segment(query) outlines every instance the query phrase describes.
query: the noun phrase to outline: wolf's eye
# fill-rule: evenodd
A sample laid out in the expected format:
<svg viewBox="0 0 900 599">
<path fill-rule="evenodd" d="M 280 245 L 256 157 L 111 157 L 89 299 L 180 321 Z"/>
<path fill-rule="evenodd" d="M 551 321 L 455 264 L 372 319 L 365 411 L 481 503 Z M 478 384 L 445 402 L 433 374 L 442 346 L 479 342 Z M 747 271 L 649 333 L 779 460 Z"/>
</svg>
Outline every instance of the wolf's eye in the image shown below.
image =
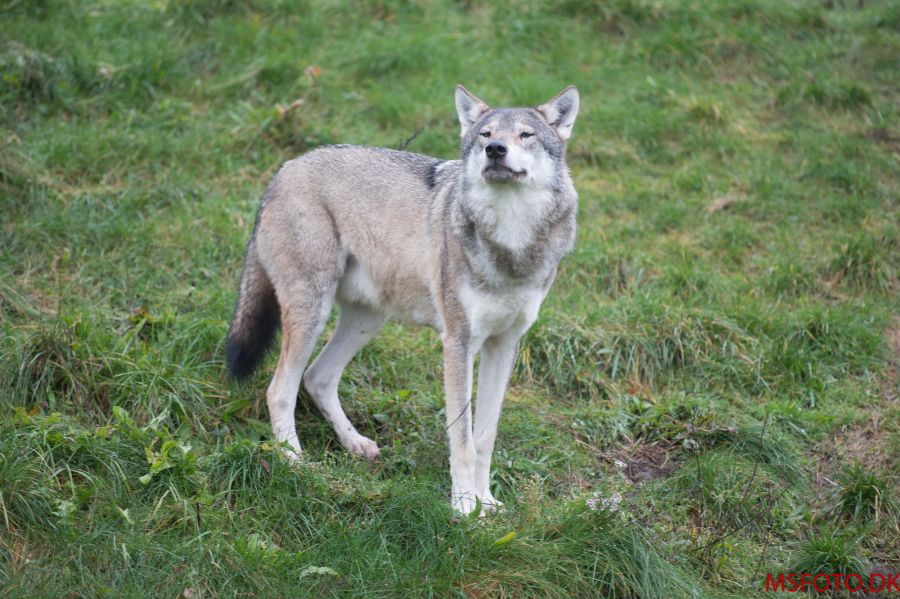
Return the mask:
<svg viewBox="0 0 900 599">
<path fill-rule="evenodd" d="M 481 136 L 487 138 L 491 137 L 491 132 L 489 131 L 485 131 L 480 133 Z"/>
<path fill-rule="evenodd" d="M 526 139 L 534 136 L 534 133 L 528 132 L 523 132 L 520 134 L 520 138 L 522 139 Z"/>
</svg>

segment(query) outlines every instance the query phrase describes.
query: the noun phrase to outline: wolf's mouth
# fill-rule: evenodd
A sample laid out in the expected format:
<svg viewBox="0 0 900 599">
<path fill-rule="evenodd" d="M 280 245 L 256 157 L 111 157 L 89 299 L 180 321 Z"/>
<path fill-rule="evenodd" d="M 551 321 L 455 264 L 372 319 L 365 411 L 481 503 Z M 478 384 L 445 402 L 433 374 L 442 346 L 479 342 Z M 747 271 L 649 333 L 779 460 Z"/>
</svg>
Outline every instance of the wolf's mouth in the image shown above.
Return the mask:
<svg viewBox="0 0 900 599">
<path fill-rule="evenodd" d="M 482 172 L 483 178 L 488 181 L 503 182 L 518 182 L 524 179 L 527 173 L 526 170 L 517 171 L 501 164 L 491 164 L 484 168 Z"/>
</svg>

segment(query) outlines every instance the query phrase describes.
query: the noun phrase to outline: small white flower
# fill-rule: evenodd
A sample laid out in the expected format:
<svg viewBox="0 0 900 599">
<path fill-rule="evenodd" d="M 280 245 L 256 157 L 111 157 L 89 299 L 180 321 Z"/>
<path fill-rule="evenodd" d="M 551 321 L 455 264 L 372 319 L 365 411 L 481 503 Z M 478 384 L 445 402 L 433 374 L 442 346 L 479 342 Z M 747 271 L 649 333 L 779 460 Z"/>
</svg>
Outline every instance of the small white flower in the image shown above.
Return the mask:
<svg viewBox="0 0 900 599">
<path fill-rule="evenodd" d="M 614 513 L 619 512 L 619 506 L 623 499 L 622 495 L 618 491 L 608 497 L 603 497 L 602 492 L 596 491 L 591 497 L 587 499 L 586 504 L 589 509 L 593 511 L 602 510 Z"/>
<path fill-rule="evenodd" d="M 615 492 L 609 499 L 606 507 L 612 511 L 618 511 L 623 498 L 619 492 Z"/>
<path fill-rule="evenodd" d="M 617 468 L 621 470 L 626 468 L 627 464 L 621 460 L 617 459 L 615 459 L 613 463 Z"/>
</svg>

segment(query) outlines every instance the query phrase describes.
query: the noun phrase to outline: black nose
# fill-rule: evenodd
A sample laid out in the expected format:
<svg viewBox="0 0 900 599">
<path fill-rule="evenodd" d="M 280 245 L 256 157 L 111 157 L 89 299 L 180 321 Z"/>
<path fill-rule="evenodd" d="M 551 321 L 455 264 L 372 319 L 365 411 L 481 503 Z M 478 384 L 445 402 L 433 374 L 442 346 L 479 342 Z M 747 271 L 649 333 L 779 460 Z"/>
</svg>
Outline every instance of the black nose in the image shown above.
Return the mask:
<svg viewBox="0 0 900 599">
<path fill-rule="evenodd" d="M 498 140 L 494 140 L 489 143 L 485 148 L 488 157 L 492 159 L 501 158 L 506 155 L 508 149 L 506 144 L 503 142 Z"/>
</svg>

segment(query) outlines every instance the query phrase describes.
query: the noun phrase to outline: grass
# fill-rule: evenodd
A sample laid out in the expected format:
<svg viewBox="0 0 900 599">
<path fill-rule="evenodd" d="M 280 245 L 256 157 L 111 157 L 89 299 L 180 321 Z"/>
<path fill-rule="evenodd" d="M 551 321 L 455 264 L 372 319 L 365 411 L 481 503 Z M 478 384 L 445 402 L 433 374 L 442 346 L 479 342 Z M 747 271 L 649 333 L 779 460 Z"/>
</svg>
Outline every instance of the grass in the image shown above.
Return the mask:
<svg viewBox="0 0 900 599">
<path fill-rule="evenodd" d="M 157 3 L 46 0 L 0 4 L 0 372 L 0 585 L 7 596 L 233 596 L 760 596 L 765 572 L 845 572 L 900 568 L 896 538 L 900 444 L 896 424 L 898 281 L 898 14 L 892 4 L 757 0 L 699 4 L 680 0 L 518 1 L 507 7 L 480 2 L 205 0 Z M 524 340 L 501 422 L 493 484 L 508 510 L 487 519 L 456 519 L 449 509 L 439 338 L 432 332 L 392 324 L 354 360 L 339 388 L 350 419 L 384 449 L 379 463 L 368 465 L 346 456 L 320 416 L 302 396 L 296 419 L 308 461 L 299 469 L 284 462 L 270 441 L 264 392 L 274 359 L 244 387 L 225 380 L 222 347 L 257 200 L 280 163 L 325 142 L 382 145 L 453 158 L 459 141 L 451 94 L 457 82 L 498 105 L 537 104 L 574 82 L 583 96 L 568 158 L 581 197 L 577 248 L 564 262 L 538 322 Z M 620 494 L 616 509 L 596 509 L 597 499 Z"/>
<path fill-rule="evenodd" d="M 849 465 L 844 469 L 839 480 L 840 485 L 835 495 L 836 509 L 845 518 L 867 522 L 872 521 L 887 520 L 887 525 L 891 525 L 891 520 L 897 518 L 898 510 L 893 493 L 893 489 L 888 486 L 888 481 L 874 473 L 868 471 L 859 463 Z"/>
<path fill-rule="evenodd" d="M 822 533 L 809 539 L 801 545 L 795 561 L 792 566 L 796 572 L 807 572 L 811 574 L 824 573 L 833 573 L 848 574 L 861 571 L 865 568 L 865 563 L 859 553 L 858 539 L 849 538 L 846 534 L 841 534 L 831 530 L 827 530 Z"/>
</svg>

